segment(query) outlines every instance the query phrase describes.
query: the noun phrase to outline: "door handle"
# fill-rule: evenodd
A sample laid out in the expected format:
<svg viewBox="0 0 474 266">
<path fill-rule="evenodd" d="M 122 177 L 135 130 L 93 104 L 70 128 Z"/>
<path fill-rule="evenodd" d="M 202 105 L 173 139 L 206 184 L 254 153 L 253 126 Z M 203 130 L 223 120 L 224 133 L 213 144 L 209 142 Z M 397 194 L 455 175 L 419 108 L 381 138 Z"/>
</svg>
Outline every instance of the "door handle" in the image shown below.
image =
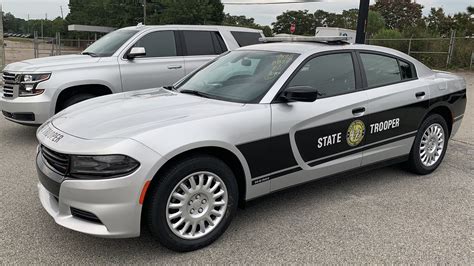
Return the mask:
<svg viewBox="0 0 474 266">
<path fill-rule="evenodd" d="M 180 69 L 183 67 L 180 65 L 171 65 L 166 67 L 169 69 Z"/>
<path fill-rule="evenodd" d="M 424 91 L 422 92 L 418 92 L 415 94 L 416 98 L 421 98 L 425 96 L 425 92 Z"/>
<path fill-rule="evenodd" d="M 352 110 L 353 115 L 358 116 L 359 116 L 363 115 L 366 109 L 364 108 L 366 107 L 359 107 Z"/>
</svg>

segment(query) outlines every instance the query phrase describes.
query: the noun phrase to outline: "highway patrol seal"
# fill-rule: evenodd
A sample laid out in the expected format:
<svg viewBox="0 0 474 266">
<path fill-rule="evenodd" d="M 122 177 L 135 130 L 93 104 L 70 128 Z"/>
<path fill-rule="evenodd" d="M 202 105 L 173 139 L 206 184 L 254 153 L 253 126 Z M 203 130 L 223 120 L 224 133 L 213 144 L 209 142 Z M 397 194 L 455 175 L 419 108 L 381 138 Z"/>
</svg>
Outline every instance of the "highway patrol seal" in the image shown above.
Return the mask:
<svg viewBox="0 0 474 266">
<path fill-rule="evenodd" d="M 354 120 L 349 126 L 347 132 L 346 138 L 348 145 L 353 147 L 359 145 L 362 141 L 365 135 L 365 124 L 360 120 Z"/>
</svg>

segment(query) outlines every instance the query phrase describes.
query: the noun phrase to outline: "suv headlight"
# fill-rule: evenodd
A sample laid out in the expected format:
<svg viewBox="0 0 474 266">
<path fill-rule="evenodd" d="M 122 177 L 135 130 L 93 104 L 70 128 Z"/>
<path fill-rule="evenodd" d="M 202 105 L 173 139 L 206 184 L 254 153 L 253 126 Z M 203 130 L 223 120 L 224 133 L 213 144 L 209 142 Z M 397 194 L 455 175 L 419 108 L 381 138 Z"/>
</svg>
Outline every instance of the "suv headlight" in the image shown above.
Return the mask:
<svg viewBox="0 0 474 266">
<path fill-rule="evenodd" d="M 44 92 L 44 89 L 38 89 L 37 87 L 39 83 L 45 81 L 49 79 L 51 75 L 51 73 L 42 73 L 40 74 L 24 74 L 19 77 L 20 82 L 19 87 L 19 96 L 33 96 L 41 94 Z"/>
<path fill-rule="evenodd" d="M 73 155 L 69 158 L 71 159 L 69 174 L 72 177 L 82 179 L 90 179 L 113 178 L 127 175 L 135 171 L 140 165 L 135 159 L 124 155 L 97 155 L 93 156 Z"/>
</svg>

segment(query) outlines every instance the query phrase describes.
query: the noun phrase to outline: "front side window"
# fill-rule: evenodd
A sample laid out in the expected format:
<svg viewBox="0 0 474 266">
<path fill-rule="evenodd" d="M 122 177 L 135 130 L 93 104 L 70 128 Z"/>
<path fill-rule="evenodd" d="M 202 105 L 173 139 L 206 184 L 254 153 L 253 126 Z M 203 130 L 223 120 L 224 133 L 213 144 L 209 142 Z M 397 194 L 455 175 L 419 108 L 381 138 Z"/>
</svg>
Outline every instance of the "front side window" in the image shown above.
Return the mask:
<svg viewBox="0 0 474 266">
<path fill-rule="evenodd" d="M 333 54 L 318 56 L 309 61 L 303 66 L 289 83 L 288 87 L 299 86 L 308 86 L 317 90 L 321 98 L 333 96 L 352 92 L 356 90 L 355 79 L 355 75 L 352 57 L 351 53 L 342 53 L 338 54 Z"/>
<path fill-rule="evenodd" d="M 381 86 L 398 82 L 402 80 L 398 63 L 397 59 L 391 57 L 375 54 L 361 53 L 360 55 L 364 68 L 367 80 L 368 87 L 374 87 Z"/>
<path fill-rule="evenodd" d="M 138 41 L 134 46 L 137 47 L 144 47 L 146 53 L 145 57 L 169 57 L 177 55 L 176 48 L 175 36 L 173 31 L 156 31 L 147 34 Z"/>
<path fill-rule="evenodd" d="M 274 83 L 288 67 L 298 56 L 298 54 L 266 51 L 247 51 L 243 50 L 230 52 L 204 68 L 197 72 L 178 86 L 178 90 L 184 93 L 194 92 L 194 94 L 206 97 L 234 102 L 249 103 L 258 103 L 268 91 Z"/>
<path fill-rule="evenodd" d="M 84 54 L 88 54 L 92 56 L 98 56 L 105 57 L 113 55 L 122 45 L 134 35 L 139 31 L 136 30 L 117 30 L 104 36 L 95 42 L 82 52 Z"/>
</svg>

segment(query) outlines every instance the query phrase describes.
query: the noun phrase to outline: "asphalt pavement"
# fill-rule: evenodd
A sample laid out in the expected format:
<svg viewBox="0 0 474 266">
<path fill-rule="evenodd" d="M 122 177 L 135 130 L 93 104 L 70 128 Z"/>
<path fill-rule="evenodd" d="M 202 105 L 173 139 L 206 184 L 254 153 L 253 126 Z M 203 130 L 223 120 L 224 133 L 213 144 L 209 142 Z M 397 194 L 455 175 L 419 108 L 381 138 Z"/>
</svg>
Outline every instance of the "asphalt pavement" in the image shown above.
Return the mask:
<svg viewBox="0 0 474 266">
<path fill-rule="evenodd" d="M 146 233 L 142 237 L 131 239 L 102 239 L 71 231 L 56 225 L 51 217 L 42 208 L 37 195 L 37 178 L 34 163 L 36 145 L 35 128 L 22 126 L 0 119 L 0 180 L 1 216 L 0 231 L 1 237 L 0 264 L 59 263 L 97 264 L 108 263 L 174 263 L 198 264 L 205 263 L 403 263 L 432 263 L 473 264 L 474 260 L 474 117 L 474 72 L 461 72 L 468 82 L 468 104 L 462 127 L 459 132 L 450 142 L 444 161 L 437 171 L 430 175 L 418 176 L 407 172 L 398 166 L 392 166 L 364 173 L 324 179 L 267 196 L 250 202 L 245 209 L 240 209 L 228 230 L 217 242 L 204 249 L 188 253 L 178 253 L 167 250 Z"/>
</svg>

